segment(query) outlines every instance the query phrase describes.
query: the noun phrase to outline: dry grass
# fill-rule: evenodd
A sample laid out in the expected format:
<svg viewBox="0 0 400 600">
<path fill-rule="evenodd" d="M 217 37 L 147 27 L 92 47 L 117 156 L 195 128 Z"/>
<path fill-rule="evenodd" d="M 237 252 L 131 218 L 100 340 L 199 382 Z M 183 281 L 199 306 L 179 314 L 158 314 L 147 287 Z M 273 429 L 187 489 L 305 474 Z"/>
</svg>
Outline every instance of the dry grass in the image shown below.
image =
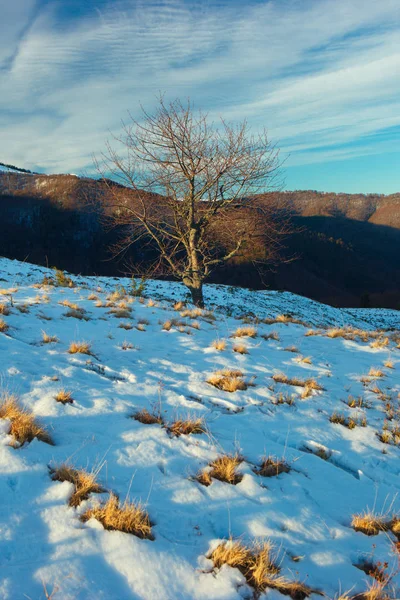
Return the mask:
<svg viewBox="0 0 400 600">
<path fill-rule="evenodd" d="M 29 313 L 29 308 L 27 304 L 19 304 L 21 305 L 16 305 L 16 309 L 21 313 Z"/>
<path fill-rule="evenodd" d="M 120 318 L 127 319 L 131 317 L 131 310 L 127 308 L 113 308 L 107 313 L 112 315 L 116 318 Z"/>
<path fill-rule="evenodd" d="M 373 367 L 371 367 L 369 372 L 368 375 L 369 377 L 374 378 L 381 378 L 385 376 L 385 374 L 381 369 Z"/>
<path fill-rule="evenodd" d="M 256 473 L 264 477 L 270 477 L 279 475 L 281 473 L 289 473 L 290 469 L 289 465 L 284 458 L 278 458 L 274 456 L 270 455 L 263 458 L 260 466 L 256 469 Z"/>
<path fill-rule="evenodd" d="M 35 438 L 48 444 L 54 445 L 51 437 L 44 427 L 39 424 L 35 419 L 34 415 L 26 409 L 22 408 L 19 404 L 16 397 L 12 395 L 6 394 L 2 396 L 0 407 L 0 419 L 7 419 L 11 422 L 10 433 L 18 446 L 30 442 Z"/>
<path fill-rule="evenodd" d="M 280 339 L 280 338 L 277 332 L 274 331 L 268 334 L 262 334 L 261 336 L 263 339 L 268 341 L 269 340 L 279 341 Z"/>
<path fill-rule="evenodd" d="M 384 348 L 388 346 L 390 342 L 389 338 L 387 337 L 380 337 L 371 342 L 370 346 L 373 348 Z"/>
<path fill-rule="evenodd" d="M 65 317 L 70 318 L 75 318 L 75 319 L 88 321 L 89 319 L 84 309 L 80 308 L 76 310 L 72 309 L 68 310 L 64 315 Z"/>
<path fill-rule="evenodd" d="M 84 470 L 75 469 L 66 464 L 63 464 L 51 470 L 51 476 L 53 480 L 62 482 L 67 481 L 74 485 L 74 490 L 69 501 L 69 505 L 75 507 L 79 506 L 82 501 L 88 499 L 91 493 L 102 493 L 106 490 L 96 482 L 97 472 L 88 472 Z"/>
<path fill-rule="evenodd" d="M 285 350 L 285 351 L 293 353 L 299 353 L 299 349 L 296 346 L 292 345 L 293 346 L 289 346 L 283 349 Z"/>
<path fill-rule="evenodd" d="M 219 340 L 214 340 L 210 346 L 219 351 L 224 351 L 226 347 L 226 342 L 225 340 L 221 340 L 217 339 Z"/>
<path fill-rule="evenodd" d="M 230 453 L 219 457 L 210 463 L 207 468 L 201 471 L 196 478 L 202 485 L 209 486 L 212 482 L 213 478 L 218 480 L 224 482 L 234 485 L 238 484 L 242 480 L 243 476 L 239 473 L 237 473 L 237 467 L 243 462 L 243 458 L 237 454 L 231 455 Z"/>
<path fill-rule="evenodd" d="M 149 425 L 156 424 L 163 425 L 163 419 L 161 415 L 155 413 L 151 413 L 144 408 L 134 414 L 133 418 L 143 424 Z"/>
<path fill-rule="evenodd" d="M 58 304 L 71 309 L 72 310 L 77 311 L 82 310 L 79 306 L 79 305 L 68 300 L 65 300 L 58 302 Z"/>
<path fill-rule="evenodd" d="M 379 532 L 388 530 L 388 526 L 384 519 L 383 515 L 376 514 L 371 511 L 366 511 L 352 516 L 351 525 L 355 531 L 361 532 L 369 536 L 376 536 Z"/>
<path fill-rule="evenodd" d="M 9 315 L 10 312 L 8 304 L 2 303 L 0 303 L 0 315 L 6 316 Z"/>
<path fill-rule="evenodd" d="M 272 399 L 272 403 L 276 405 L 280 405 L 285 404 L 291 406 L 295 404 L 295 395 L 281 392 L 279 394 Z"/>
<path fill-rule="evenodd" d="M 87 299 L 90 301 L 98 301 L 99 299 L 97 295 L 93 293 L 91 293 L 89 294 Z"/>
<path fill-rule="evenodd" d="M 133 325 L 131 323 L 127 322 L 125 323 L 121 323 L 117 326 L 125 330 L 131 330 L 133 329 Z"/>
<path fill-rule="evenodd" d="M 134 345 L 131 343 L 127 341 L 125 341 L 120 345 L 121 349 L 125 351 L 134 349 Z"/>
<path fill-rule="evenodd" d="M 233 347 L 233 351 L 240 354 L 249 354 L 249 352 L 247 348 L 242 344 L 235 344 Z"/>
<path fill-rule="evenodd" d="M 185 306 L 185 303 L 182 301 L 177 301 L 173 306 L 174 310 L 179 312 L 183 310 Z"/>
<path fill-rule="evenodd" d="M 248 382 L 243 379 L 243 375 L 242 371 L 238 370 L 223 369 L 214 373 L 207 378 L 207 383 L 223 391 L 231 393 L 241 390 L 245 390 L 251 385 L 255 385 L 251 382 Z"/>
<path fill-rule="evenodd" d="M 235 338 L 240 337 L 249 337 L 253 338 L 257 337 L 257 329 L 253 327 L 249 326 L 245 327 L 241 327 L 237 328 L 235 332 L 232 333 L 231 337 Z"/>
<path fill-rule="evenodd" d="M 58 343 L 59 339 L 54 335 L 49 335 L 44 331 L 42 331 L 42 341 L 44 344 L 53 343 Z"/>
<path fill-rule="evenodd" d="M 367 421 L 365 417 L 357 418 L 359 417 L 347 417 L 342 414 L 334 412 L 329 418 L 329 421 L 334 424 L 339 424 L 351 430 L 358 426 L 367 427 Z"/>
<path fill-rule="evenodd" d="M 394 362 L 393 364 L 392 360 L 389 359 L 385 361 L 384 366 L 389 369 L 394 369 Z"/>
<path fill-rule="evenodd" d="M 71 342 L 68 352 L 71 354 L 75 354 L 80 353 L 78 354 L 92 355 L 91 344 L 88 342 L 81 341 L 83 342 Z"/>
<path fill-rule="evenodd" d="M 312 358 L 308 356 L 306 357 L 300 356 L 295 359 L 297 363 L 298 362 L 299 363 L 311 365 L 312 363 Z"/>
<path fill-rule="evenodd" d="M 203 418 L 198 418 L 196 419 L 188 417 L 187 419 L 176 419 L 173 423 L 169 424 L 167 428 L 170 434 L 178 437 L 181 435 L 199 434 L 206 433 L 206 428 L 205 423 Z"/>
<path fill-rule="evenodd" d="M 198 308 L 193 308 L 195 309 L 187 309 L 180 312 L 180 315 L 185 318 L 189 318 L 193 319 L 198 318 L 203 316 L 204 312 L 202 309 Z"/>
<path fill-rule="evenodd" d="M 148 514 L 142 506 L 126 501 L 121 506 L 117 496 L 111 493 L 107 502 L 97 507 L 89 509 L 82 514 L 81 519 L 84 522 L 92 518 L 97 519 L 103 526 L 106 530 L 115 530 L 127 533 L 132 534 L 142 539 L 154 539 L 152 534 L 150 518 Z"/>
<path fill-rule="evenodd" d="M 297 387 L 301 387 L 305 388 L 305 394 L 301 397 L 306 397 L 311 394 L 312 391 L 321 391 L 325 389 L 314 379 L 309 378 L 305 380 L 295 377 L 290 378 L 286 375 L 281 373 L 272 376 L 272 378 L 276 383 L 280 383 Z"/>
<path fill-rule="evenodd" d="M 239 569 L 244 576 L 247 582 L 256 592 L 257 596 L 268 588 L 277 590 L 282 594 L 287 595 L 296 600 L 302 600 L 308 596 L 313 592 L 308 586 L 296 581 L 292 582 L 280 575 L 280 568 L 276 563 L 273 555 L 274 549 L 271 542 L 254 543 L 251 547 L 246 546 L 240 541 L 234 541 L 231 539 L 226 542 L 220 544 L 214 549 L 209 558 L 213 561 L 215 568 L 220 568 L 226 564 L 234 568 Z"/>
<path fill-rule="evenodd" d="M 5 333 L 9 330 L 9 326 L 8 325 L 4 320 L 5 319 L 0 318 L 0 331 L 1 333 Z"/>
<path fill-rule="evenodd" d="M 57 394 L 55 397 L 55 400 L 63 404 L 71 404 L 73 403 L 72 392 L 68 391 L 64 389 L 61 389 Z"/>
</svg>

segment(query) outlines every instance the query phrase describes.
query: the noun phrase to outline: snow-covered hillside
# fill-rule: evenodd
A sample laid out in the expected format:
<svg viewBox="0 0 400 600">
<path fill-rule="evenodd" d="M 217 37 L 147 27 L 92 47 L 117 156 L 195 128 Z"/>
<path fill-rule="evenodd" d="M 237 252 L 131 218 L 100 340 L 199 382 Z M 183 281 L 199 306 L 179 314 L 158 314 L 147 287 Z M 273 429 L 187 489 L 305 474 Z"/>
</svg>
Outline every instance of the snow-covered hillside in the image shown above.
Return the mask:
<svg viewBox="0 0 400 600">
<path fill-rule="evenodd" d="M 400 509 L 400 352 L 399 313 L 391 310 L 338 310 L 287 293 L 247 291 L 220 286 L 206 286 L 206 298 L 213 311 L 191 311 L 174 303 L 185 298 L 185 290 L 180 284 L 148 282 L 143 298 L 129 296 L 129 279 L 72 277 L 74 288 L 42 284 L 44 276 L 55 279 L 54 271 L 0 258 L 0 373 L 1 379 L 0 438 L 0 598 L 16 600 L 20 598 L 64 600 L 148 600 L 264 598 L 336 598 L 348 590 L 348 598 L 399 598 L 400 575 L 398 545 Z M 111 495 L 115 504 L 127 508 L 126 502 L 141 503 L 150 533 L 140 536 L 116 530 L 100 509 Z M 63 464 L 95 474 L 100 493 L 81 493 L 58 468 Z M 17 407 L 24 407 L 44 429 L 32 441 L 20 444 L 28 428 Z M 372 510 L 377 521 L 367 520 L 370 535 L 355 530 L 354 516 Z M 229 454 L 232 471 L 223 482 L 220 458 Z M 371 585 L 386 588 L 380 595 L 365 595 Z M 195 433 L 179 435 L 181 430 L 195 423 Z"/>
</svg>

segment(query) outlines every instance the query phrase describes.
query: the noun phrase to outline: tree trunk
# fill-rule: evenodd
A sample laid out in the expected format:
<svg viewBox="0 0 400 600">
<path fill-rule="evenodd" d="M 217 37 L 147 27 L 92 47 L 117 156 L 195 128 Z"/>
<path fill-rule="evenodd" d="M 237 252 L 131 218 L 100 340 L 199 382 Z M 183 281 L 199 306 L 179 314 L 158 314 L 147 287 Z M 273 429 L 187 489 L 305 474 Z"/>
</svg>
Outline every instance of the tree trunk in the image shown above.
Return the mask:
<svg viewBox="0 0 400 600">
<path fill-rule="evenodd" d="M 195 281 L 191 280 L 183 279 L 183 282 L 189 290 L 191 294 L 192 298 L 192 303 L 196 306 L 200 308 L 204 308 L 203 285 L 202 281 L 197 280 Z"/>
</svg>

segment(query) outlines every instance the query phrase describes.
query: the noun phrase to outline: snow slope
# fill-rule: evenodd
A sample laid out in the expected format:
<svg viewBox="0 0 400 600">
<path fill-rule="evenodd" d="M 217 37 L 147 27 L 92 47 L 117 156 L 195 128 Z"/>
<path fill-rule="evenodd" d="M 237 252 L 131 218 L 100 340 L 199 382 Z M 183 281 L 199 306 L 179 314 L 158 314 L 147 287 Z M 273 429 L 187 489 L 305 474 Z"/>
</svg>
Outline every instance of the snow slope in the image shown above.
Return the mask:
<svg viewBox="0 0 400 600">
<path fill-rule="evenodd" d="M 14 392 L 52 434 L 54 446 L 35 440 L 18 448 L 10 446 L 10 422 L 0 419 L 0 599 L 45 598 L 44 585 L 54 600 L 215 599 L 253 598 L 253 591 L 238 570 L 225 566 L 216 571 L 207 556 L 219 542 L 232 536 L 247 542 L 269 539 L 274 544 L 283 576 L 303 582 L 330 598 L 351 588 L 351 596 L 364 591 L 373 579 L 354 565 L 364 560 L 387 562 L 392 598 L 399 597 L 399 556 L 394 549 L 394 535 L 388 531 L 369 537 L 350 528 L 352 515 L 368 508 L 389 515 L 400 513 L 400 447 L 379 441 L 388 401 L 396 414 L 389 427 L 397 423 L 400 388 L 400 352 L 392 338 L 385 347 L 377 348 L 366 342 L 317 335 L 305 336 L 309 326 L 293 323 L 257 323 L 257 338 L 240 338 L 249 354 L 234 353 L 231 335 L 242 323 L 238 316 L 251 313 L 263 318 L 289 312 L 312 327 L 353 326 L 367 329 L 399 329 L 399 312 L 386 310 L 338 310 L 286 293 L 235 290 L 222 286 L 206 286 L 206 298 L 216 306 L 213 320 L 197 317 L 199 329 L 193 328 L 193 319 L 179 316 L 171 304 L 186 294 L 179 284 L 148 282 L 144 301 L 129 297 L 130 318 L 116 318 L 105 305 L 107 296 L 127 280 L 74 277 L 76 288 L 36 287 L 48 270 L 0 258 L 0 300 L 10 312 L 1 317 L 9 329 L 0 335 L 0 371 L 2 391 Z M 154 540 L 143 540 L 129 534 L 106 530 L 94 519 L 82 524 L 79 515 L 108 497 L 107 493 L 92 496 L 75 509 L 68 504 L 73 485 L 52 481 L 48 469 L 66 461 L 78 468 L 99 469 L 98 482 L 121 497 L 143 502 L 153 523 Z M 136 409 L 160 407 L 165 423 L 190 415 L 205 418 L 208 434 L 174 437 L 161 425 L 145 425 L 131 418 Z M 221 453 L 237 451 L 243 455 L 241 483 L 234 485 L 215 480 L 206 488 L 193 477 Z M 231 394 L 207 384 L 208 375 L 219 368 L 239 368 L 255 386 Z M 284 457 L 292 470 L 266 479 L 254 471 L 262 455 Z M 324 389 L 301 399 L 302 388 L 275 383 L 271 376 L 279 373 L 303 379 L 314 378 Z M 328 419 L 335 412 L 367 419 L 367 426 L 349 429 Z M 90 341 L 94 356 L 67 353 L 71 341 Z M 66 316 L 65 299 L 85 310 L 86 320 Z M 61 388 L 72 391 L 73 404 L 59 404 L 54 397 Z M 163 330 L 162 324 L 175 317 L 187 322 L 185 329 Z M 350 395 L 363 398 L 368 407 L 350 409 L 346 403 Z M 384 376 L 360 381 L 372 367 L 382 369 Z M 280 393 L 293 395 L 293 404 L 275 404 Z M 226 339 L 226 349 L 220 353 L 210 345 L 215 339 Z M 285 597 L 270 588 L 259 597 L 272 600 Z M 43 344 L 42 331 L 58 337 L 58 343 Z M 279 340 L 260 337 L 276 331 Z M 127 330 L 120 327 L 121 322 L 133 325 Z M 300 362 L 300 357 L 310 357 L 310 362 Z M 300 352 L 288 351 L 294 345 Z"/>
</svg>

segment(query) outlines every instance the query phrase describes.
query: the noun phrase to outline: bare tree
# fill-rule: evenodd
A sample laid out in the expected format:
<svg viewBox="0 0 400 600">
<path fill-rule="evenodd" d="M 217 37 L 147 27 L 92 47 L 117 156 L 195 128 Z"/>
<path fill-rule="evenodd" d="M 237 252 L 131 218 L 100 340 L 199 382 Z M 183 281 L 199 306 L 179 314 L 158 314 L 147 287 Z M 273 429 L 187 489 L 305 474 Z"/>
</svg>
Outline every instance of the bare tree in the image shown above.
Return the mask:
<svg viewBox="0 0 400 600">
<path fill-rule="evenodd" d="M 273 188 L 279 166 L 278 151 L 270 142 L 265 131 L 258 135 L 251 135 L 246 121 L 235 127 L 222 120 L 217 124 L 211 123 L 204 113 L 195 111 L 189 101 L 183 105 L 178 99 L 167 104 L 161 95 L 156 111 L 151 115 L 143 109 L 143 119 L 140 123 L 131 117 L 129 124 L 123 124 L 122 136 L 115 139 L 118 151 L 109 144 L 97 166 L 109 191 L 102 200 L 102 209 L 113 225 L 122 229 L 124 233 L 114 250 L 116 254 L 124 253 L 133 243 L 142 240 L 155 248 L 159 257 L 157 266 L 183 282 L 191 292 L 193 304 L 203 306 L 203 283 L 216 268 L 240 256 L 248 248 L 250 240 L 264 235 L 270 259 L 276 252 L 284 227 L 273 220 L 267 207 L 257 204 L 255 194 Z"/>
</svg>

